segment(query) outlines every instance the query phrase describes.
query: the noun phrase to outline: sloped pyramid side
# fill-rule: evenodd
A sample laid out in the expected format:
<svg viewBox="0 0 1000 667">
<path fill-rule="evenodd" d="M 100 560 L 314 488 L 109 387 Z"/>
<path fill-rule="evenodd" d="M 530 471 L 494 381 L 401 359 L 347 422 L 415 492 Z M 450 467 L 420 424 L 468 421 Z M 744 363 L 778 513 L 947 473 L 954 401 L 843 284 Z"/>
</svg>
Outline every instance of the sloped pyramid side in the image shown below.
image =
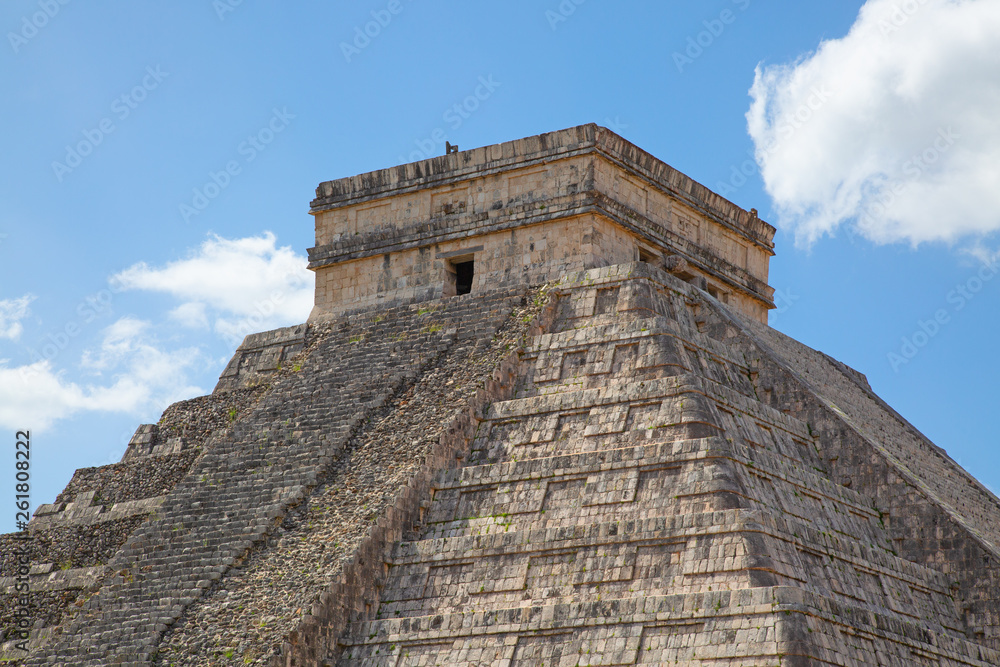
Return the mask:
<svg viewBox="0 0 1000 667">
<path fill-rule="evenodd" d="M 363 612 L 376 603 L 375 585 L 384 578 L 384 553 L 424 514 L 430 484 L 438 471 L 456 466 L 465 455 L 485 406 L 512 395 L 517 353 L 527 334 L 548 311 L 541 290 L 502 290 L 433 301 L 395 310 L 376 310 L 350 317 L 349 338 L 334 342 L 326 351 L 330 356 L 357 357 L 356 364 L 371 363 L 382 354 L 405 357 L 397 347 L 400 336 L 375 329 L 358 340 L 358 328 L 373 320 L 382 325 L 406 318 L 409 333 L 454 327 L 449 335 L 455 341 L 394 395 L 364 417 L 329 466 L 299 502 L 277 517 L 268 535 L 185 610 L 159 643 L 153 665 L 174 666 L 236 663 L 258 665 L 294 660 L 297 665 L 317 665 L 313 656 L 299 656 L 298 649 L 318 646 L 316 634 L 321 619 L 323 633 L 336 639 L 351 614 Z M 307 396 L 287 396 L 292 406 L 310 402 Z"/>
<path fill-rule="evenodd" d="M 24 594 L 17 592 L 17 555 L 20 550 L 26 551 L 30 561 L 28 603 L 31 625 L 27 647 L 33 651 L 47 643 L 52 632 L 79 609 L 75 603 L 94 593 L 108 574 L 108 563 L 137 528 L 155 513 L 172 489 L 183 479 L 212 436 L 223 432 L 240 416 L 248 414 L 266 391 L 265 385 L 181 401 L 168 407 L 157 424 L 140 425 L 120 463 L 78 469 L 54 502 L 38 505 L 25 533 L 0 535 L 0 633 L 16 628 L 15 614 L 23 604 Z M 0 662 L 16 664 L 26 653 L 18 649 L 12 632 L 8 632 L 0 646 Z"/>
<path fill-rule="evenodd" d="M 162 637 L 202 597 L 242 563 L 267 546 L 290 509 L 299 505 L 345 456 L 357 431 L 452 350 L 466 347 L 465 341 L 489 340 L 524 297 L 524 288 L 512 287 L 474 298 L 454 298 L 443 309 L 403 307 L 336 321 L 312 331 L 312 345 L 298 366 L 287 370 L 230 428 L 215 431 L 185 475 L 158 502 L 156 511 L 130 533 L 122 546 L 109 558 L 101 576 L 73 606 L 46 643 L 38 642 L 24 665 L 66 665 L 149 664 L 155 660 Z M 353 533 L 341 549 L 330 554 L 334 565 L 345 552 L 348 559 L 372 523 L 368 512 L 342 518 L 346 532 Z M 294 591 L 300 610 L 324 586 Z M 263 649 L 265 662 L 276 644 L 270 628 Z M 200 650 L 194 659 L 198 665 L 218 657 Z M 288 631 L 297 621 L 294 606 L 287 610 Z"/>
<path fill-rule="evenodd" d="M 764 352 L 772 363 L 762 370 L 758 383 L 762 396 L 778 409 L 792 411 L 811 424 L 823 447 L 822 456 L 833 480 L 878 499 L 881 516 L 891 536 L 894 550 L 904 558 L 948 573 L 967 635 L 977 642 L 1000 650 L 1000 500 L 875 394 L 862 374 L 772 329 L 747 321 L 722 308 L 718 314 L 742 325 L 747 343 Z"/>
<path fill-rule="evenodd" d="M 423 528 L 395 548 L 372 618 L 359 613 L 336 647 L 299 647 L 298 656 L 353 665 L 591 665 L 658 664 L 719 665 L 1000 665 L 995 616 L 998 586 L 990 546 L 955 508 L 946 507 L 919 475 L 940 473 L 901 470 L 897 460 L 865 438 L 846 413 L 829 404 L 762 340 L 765 332 L 753 330 L 706 294 L 642 263 L 592 270 L 563 280 L 558 289 L 559 313 L 552 332 L 535 338 L 522 360 L 518 396 L 493 404 L 478 430 L 465 467 L 439 475 Z M 976 506 L 982 517 L 1000 519 L 1000 506 L 988 497 Z M 942 464 L 956 480 L 964 475 L 945 457 Z M 872 412 L 872 423 L 892 417 Z M 912 443 L 894 440 L 900 452 Z M 279 664 L 293 664 L 295 650 Z"/>
</svg>

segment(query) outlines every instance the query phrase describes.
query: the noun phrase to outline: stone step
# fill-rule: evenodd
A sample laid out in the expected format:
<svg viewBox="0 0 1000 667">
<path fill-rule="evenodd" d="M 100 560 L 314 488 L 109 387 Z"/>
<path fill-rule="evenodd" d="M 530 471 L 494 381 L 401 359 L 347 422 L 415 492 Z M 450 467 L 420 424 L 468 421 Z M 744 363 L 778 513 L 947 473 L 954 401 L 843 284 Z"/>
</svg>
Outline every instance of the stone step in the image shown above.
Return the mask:
<svg viewBox="0 0 1000 667">
<path fill-rule="evenodd" d="M 505 483 L 550 479 L 556 476 L 577 476 L 600 472 L 621 471 L 653 465 L 682 463 L 713 458 L 730 458 L 760 472 L 789 481 L 797 486 L 807 487 L 842 504 L 849 505 L 851 510 L 872 518 L 880 516 L 870 498 L 852 489 L 831 482 L 825 472 L 771 450 L 766 450 L 747 443 L 734 444 L 733 440 L 719 436 L 680 440 L 644 438 L 637 442 L 622 441 L 618 447 L 586 452 L 569 452 L 547 457 L 480 465 L 471 465 L 442 472 L 435 481 L 436 490 L 463 489 Z"/>
<path fill-rule="evenodd" d="M 646 597 L 642 599 L 593 601 L 582 603 L 524 606 L 503 609 L 384 620 L 356 624 L 341 641 L 343 653 L 339 664 L 364 665 L 443 664 L 451 665 L 566 664 L 664 664 L 663 638 L 680 633 L 687 641 L 678 642 L 689 656 L 692 650 L 700 656 L 709 657 L 711 647 L 686 645 L 709 624 L 721 630 L 743 628 L 747 616 L 755 621 L 754 628 L 744 628 L 724 650 L 741 659 L 774 656 L 779 652 L 775 628 L 779 618 L 770 589 L 750 589 L 738 592 Z M 591 663 L 588 655 L 600 661 Z"/>
<path fill-rule="evenodd" d="M 535 562 L 551 568 L 559 562 L 562 570 L 550 575 L 561 596 L 570 587 L 594 596 L 593 588 L 627 597 L 626 591 L 690 592 L 752 585 L 738 574 L 757 569 L 780 576 L 786 583 L 823 590 L 865 604 L 887 598 L 893 612 L 919 619 L 938 619 L 957 631 L 963 627 L 951 598 L 950 581 L 943 573 L 902 559 L 881 548 L 819 530 L 804 522 L 773 517 L 767 510 L 740 509 L 696 514 L 657 516 L 564 527 L 538 527 L 401 543 L 393 555 L 390 576 L 382 595 L 384 616 L 464 604 L 481 606 L 556 596 L 537 575 L 528 579 Z"/>
<path fill-rule="evenodd" d="M 379 417 L 375 411 L 456 342 L 456 320 L 477 336 L 490 326 L 494 331 L 508 314 L 497 300 L 484 301 L 480 298 L 454 302 L 458 308 L 439 313 L 419 313 L 407 308 L 392 312 L 386 321 L 362 323 L 344 318 L 342 330 L 313 349 L 296 372 L 283 372 L 268 393 L 244 416 L 213 438 L 201 457 L 169 493 L 151 519 L 139 526 L 107 564 L 111 572 L 100 593 L 87 600 L 77 617 L 68 621 L 54 644 L 28 659 L 28 664 L 147 664 L 150 652 L 172 622 L 270 530 L 289 507 L 299 502 L 320 474 L 349 443 L 348 438 L 365 419 Z"/>
<path fill-rule="evenodd" d="M 753 399 L 757 399 L 752 372 L 743 364 L 724 359 L 669 335 L 659 334 L 643 338 L 601 345 L 595 343 L 566 348 L 525 357 L 525 371 L 517 391 L 516 398 L 619 385 L 687 374 L 698 375 Z"/>
<path fill-rule="evenodd" d="M 787 431 L 794 436 L 808 442 L 814 441 L 807 425 L 803 422 L 709 379 L 696 375 L 687 373 L 681 375 L 636 382 L 630 382 L 615 386 L 580 390 L 553 395 L 511 399 L 492 404 L 486 418 L 490 420 L 508 420 L 520 417 L 530 417 L 556 412 L 565 412 L 596 408 L 611 410 L 626 404 L 647 404 L 659 399 L 680 396 L 686 394 L 700 394 L 769 425 Z"/>
<path fill-rule="evenodd" d="M 658 316 L 622 322 L 614 319 L 602 323 L 592 324 L 567 331 L 540 334 L 533 338 L 525 348 L 525 358 L 537 358 L 546 354 L 553 355 L 564 354 L 576 348 L 616 346 L 623 342 L 651 341 L 666 336 L 685 346 L 697 349 L 735 366 L 745 365 L 745 360 L 741 357 L 734 356 L 731 348 L 699 331 L 670 318 Z"/>
<path fill-rule="evenodd" d="M 659 315 L 684 322 L 694 328 L 698 320 L 697 311 L 691 307 L 697 305 L 696 291 L 664 274 L 658 276 L 649 274 L 641 264 L 623 264 L 564 276 L 555 288 L 560 297 L 556 330 L 575 329 L 587 324 L 636 319 Z"/>
<path fill-rule="evenodd" d="M 27 647 L 30 652 L 34 651 L 48 643 L 55 628 L 47 627 L 34 629 L 30 631 Z M 0 646 L 0 663 L 14 662 L 19 660 L 23 660 L 25 656 L 24 652 L 16 648 L 17 641 L 12 640 L 3 642 Z"/>
<path fill-rule="evenodd" d="M 340 641 L 343 652 L 338 664 L 363 665 L 445 664 L 457 666 L 527 664 L 602 664 L 773 665 L 787 654 L 814 657 L 810 664 L 870 664 L 877 649 L 881 665 L 915 665 L 914 655 L 926 655 L 942 663 L 983 667 L 999 664 L 1000 654 L 967 641 L 959 634 L 935 631 L 906 618 L 832 600 L 818 594 L 791 587 L 777 586 L 617 600 L 604 599 L 582 603 L 532 604 L 496 610 L 460 612 L 355 623 Z M 803 634 L 816 632 L 822 639 L 802 642 Z"/>
<path fill-rule="evenodd" d="M 29 572 L 29 589 L 31 593 L 42 592 L 49 592 L 87 588 L 100 579 L 107 570 L 105 566 L 70 568 L 63 569 L 60 565 L 53 563 L 46 563 L 32 565 Z M 7 594 L 15 594 L 17 581 L 15 577 L 0 577 L 0 593 Z"/>
<path fill-rule="evenodd" d="M 813 439 L 806 424 L 709 380 L 690 375 L 633 383 L 616 387 L 585 390 L 499 402 L 492 405 L 473 444 L 469 463 L 475 465 L 616 448 L 622 444 L 638 444 L 647 440 L 672 440 L 721 435 L 726 428 L 735 436 L 765 447 L 777 449 L 787 456 L 800 459 L 804 456 L 818 461 Z"/>
<path fill-rule="evenodd" d="M 160 496 L 146 499 L 118 502 L 108 506 L 100 504 L 92 505 L 89 498 L 84 501 L 67 503 L 63 509 L 59 510 L 59 505 L 51 504 L 41 505 L 37 508 L 31 523 L 31 529 L 38 530 L 72 526 L 84 526 L 153 513 L 161 506 L 166 496 Z"/>
<path fill-rule="evenodd" d="M 798 585 L 811 590 L 830 591 L 839 599 L 878 610 L 886 610 L 928 624 L 936 624 L 958 633 L 964 633 L 966 627 L 954 596 L 953 577 L 938 570 L 901 558 L 894 552 L 878 545 L 863 542 L 846 535 L 826 531 L 808 521 L 761 510 L 757 518 L 763 528 L 760 534 L 771 537 L 771 565 L 774 572 L 799 581 Z M 869 602 L 874 597 L 878 604 Z"/>
<path fill-rule="evenodd" d="M 872 500 L 833 482 L 814 470 L 765 450 L 739 447 L 720 437 L 647 443 L 614 449 L 463 468 L 445 473 L 435 481 L 434 500 L 423 518 L 429 535 L 448 536 L 516 527 L 535 522 L 551 526 L 570 525 L 583 521 L 600 520 L 604 516 L 633 517 L 645 512 L 690 512 L 730 508 L 735 503 L 751 507 L 779 507 L 788 514 L 849 536 L 892 548 L 880 512 L 872 507 Z"/>
</svg>

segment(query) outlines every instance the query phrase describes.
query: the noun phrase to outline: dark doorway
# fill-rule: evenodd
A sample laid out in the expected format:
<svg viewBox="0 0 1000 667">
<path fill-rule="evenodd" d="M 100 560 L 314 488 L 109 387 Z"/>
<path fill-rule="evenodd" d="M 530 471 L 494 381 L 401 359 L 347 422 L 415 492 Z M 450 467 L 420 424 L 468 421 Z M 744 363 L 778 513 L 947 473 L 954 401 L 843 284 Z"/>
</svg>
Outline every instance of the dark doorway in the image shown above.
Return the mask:
<svg viewBox="0 0 1000 667">
<path fill-rule="evenodd" d="M 459 262 L 454 264 L 456 279 L 456 294 L 461 295 L 471 293 L 474 274 L 474 261 Z"/>
</svg>

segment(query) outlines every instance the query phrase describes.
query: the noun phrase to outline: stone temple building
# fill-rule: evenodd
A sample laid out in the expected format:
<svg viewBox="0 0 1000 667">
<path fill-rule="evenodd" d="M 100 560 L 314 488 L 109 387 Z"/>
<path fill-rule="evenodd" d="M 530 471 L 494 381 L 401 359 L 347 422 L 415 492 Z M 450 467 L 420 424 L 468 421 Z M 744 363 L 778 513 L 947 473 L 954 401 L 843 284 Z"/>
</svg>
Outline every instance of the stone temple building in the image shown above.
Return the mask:
<svg viewBox="0 0 1000 667">
<path fill-rule="evenodd" d="M 766 326 L 773 293 L 767 282 L 774 228 L 602 127 L 587 125 L 319 184 L 311 209 L 317 229 L 309 266 L 316 274 L 315 307 L 306 324 L 247 336 L 210 395 L 170 405 L 158 423 L 140 426 L 120 463 L 79 470 L 54 502 L 37 507 L 25 541 L 2 535 L 3 659 L 22 665 L 508 666 L 659 665 L 713 666 L 1000 665 L 1000 501 L 874 394 L 863 374 Z M 16 647 L 18 548 L 30 553 L 30 635 L 25 653 Z"/>
</svg>

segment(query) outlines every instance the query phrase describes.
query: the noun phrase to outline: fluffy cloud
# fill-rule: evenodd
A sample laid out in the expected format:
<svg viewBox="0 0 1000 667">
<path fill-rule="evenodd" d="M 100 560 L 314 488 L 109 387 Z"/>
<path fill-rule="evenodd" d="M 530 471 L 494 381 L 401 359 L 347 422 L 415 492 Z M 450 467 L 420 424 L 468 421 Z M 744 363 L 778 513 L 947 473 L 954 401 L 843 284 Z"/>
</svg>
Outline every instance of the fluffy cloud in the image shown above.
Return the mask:
<svg viewBox="0 0 1000 667">
<path fill-rule="evenodd" d="M 29 294 L 19 298 L 0 300 L 0 339 L 4 338 L 12 340 L 17 340 L 22 332 L 23 327 L 20 321 L 28 315 L 30 303 L 36 298 L 33 295 Z"/>
<path fill-rule="evenodd" d="M 238 344 L 246 334 L 304 322 L 308 316 L 313 302 L 314 283 L 313 274 L 305 268 L 307 260 L 286 246 L 277 247 L 274 234 L 267 232 L 259 236 L 231 240 L 212 235 L 190 256 L 157 269 L 140 262 L 111 278 L 124 289 L 148 290 L 167 293 L 184 302 L 170 313 L 171 318 L 188 326 L 200 326 L 214 318 L 213 329 L 231 343 Z"/>
<path fill-rule="evenodd" d="M 992 0 L 868 0 L 846 37 L 823 42 L 815 52 L 793 64 L 758 67 L 751 92 L 752 103 L 746 118 L 765 186 L 775 203 L 781 225 L 794 230 L 799 241 L 808 244 L 845 223 L 876 243 L 950 241 L 969 236 L 976 237 L 1000 229 L 1000 134 L 995 129 L 1000 110 L 1000 4 Z"/>
<path fill-rule="evenodd" d="M 83 384 L 67 380 L 65 374 L 55 370 L 50 360 L 43 360 L 17 368 L 8 367 L 6 361 L 0 360 L 0 425 L 10 429 L 23 428 L 26 423 L 38 430 L 44 430 L 54 422 L 87 411 L 124 413 L 138 416 L 151 411 L 162 410 L 168 403 L 204 393 L 203 389 L 187 384 L 187 373 L 202 362 L 201 354 L 195 347 L 164 352 L 150 333 L 150 323 L 125 316 L 105 329 L 99 347 L 84 353 L 80 366 L 94 376 L 95 382 Z"/>
</svg>

